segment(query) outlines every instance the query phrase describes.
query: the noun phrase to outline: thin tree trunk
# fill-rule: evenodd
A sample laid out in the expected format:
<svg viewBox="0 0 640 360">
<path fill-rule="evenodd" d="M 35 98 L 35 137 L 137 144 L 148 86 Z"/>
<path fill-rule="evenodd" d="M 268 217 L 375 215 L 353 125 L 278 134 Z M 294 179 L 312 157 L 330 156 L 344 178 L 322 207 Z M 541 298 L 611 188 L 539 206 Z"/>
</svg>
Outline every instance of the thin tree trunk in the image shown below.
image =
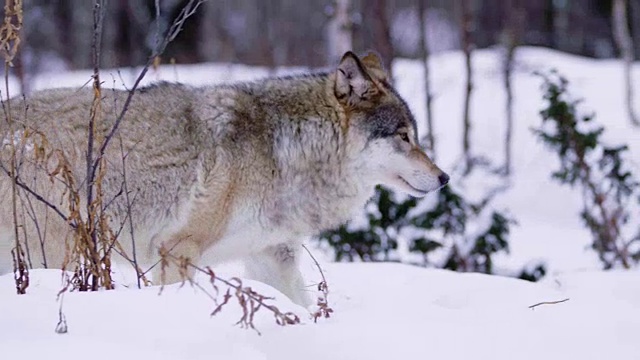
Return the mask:
<svg viewBox="0 0 640 360">
<path fill-rule="evenodd" d="M 25 69 L 25 65 L 23 57 L 21 52 L 17 52 L 13 62 L 13 68 L 15 75 L 18 79 L 20 86 L 20 94 L 25 95 L 30 95 L 31 91 L 30 84 L 30 77 L 27 70 Z M 21 34 L 22 37 L 21 44 L 22 47 L 26 47 L 25 36 Z"/>
<path fill-rule="evenodd" d="M 73 7 L 71 13 L 71 41 L 67 45 L 70 49 L 71 58 L 74 69 L 84 69 L 91 66 L 91 55 L 89 50 L 91 49 L 91 36 L 86 35 L 92 33 L 92 21 L 93 2 L 84 0 L 86 1 L 73 2 Z"/>
<path fill-rule="evenodd" d="M 513 64 L 515 56 L 516 48 L 520 40 L 525 20 L 525 13 L 521 7 L 514 4 L 518 0 L 507 0 L 505 3 L 507 20 L 503 35 L 503 39 L 505 50 L 505 56 L 503 64 L 503 74 L 506 97 L 506 119 L 505 144 L 505 161 L 503 169 L 504 175 L 508 176 L 511 174 L 512 162 L 512 150 L 513 116 L 513 95 L 512 80 Z"/>
<path fill-rule="evenodd" d="M 551 0 L 551 4 L 553 11 L 552 15 L 553 27 L 553 42 L 552 47 L 561 51 L 571 51 L 573 48 L 571 42 L 573 41 L 569 36 L 569 30 L 570 10 L 571 2 L 567 1 L 555 1 Z"/>
<path fill-rule="evenodd" d="M 232 38 L 224 25 L 224 18 L 228 4 L 217 1 L 206 1 L 202 6 L 201 17 L 199 18 L 198 35 L 199 40 L 198 53 L 199 60 L 207 62 L 216 61 L 231 63 L 236 59 Z"/>
<path fill-rule="evenodd" d="M 465 60 L 465 72 L 466 78 L 463 117 L 463 136 L 462 143 L 463 149 L 464 175 L 468 175 L 471 171 L 473 163 L 471 155 L 470 144 L 471 123 L 470 120 L 470 104 L 473 87 L 473 81 L 472 52 L 473 46 L 472 37 L 473 15 L 467 0 L 458 0 L 460 11 L 461 42 Z"/>
<path fill-rule="evenodd" d="M 218 42 L 220 38 L 220 34 L 217 30 L 218 24 L 221 21 L 216 16 L 219 12 L 215 7 L 219 5 L 217 1 L 209 1 L 202 5 L 202 16 L 199 20 L 198 33 L 198 56 L 201 61 L 214 61 L 217 50 L 219 50 L 218 46 Z"/>
<path fill-rule="evenodd" d="M 394 57 L 394 48 L 391 40 L 390 27 L 388 19 L 387 2 L 386 0 L 371 0 L 371 5 L 369 5 L 369 0 L 365 6 L 371 6 L 374 21 L 373 24 L 373 38 L 376 39 L 376 49 L 380 54 L 385 67 L 389 75 L 391 82 L 393 78 L 391 65 Z"/>
<path fill-rule="evenodd" d="M 333 5 L 334 9 L 331 20 L 329 22 L 327 29 L 328 63 L 332 64 L 338 61 L 343 54 L 353 49 L 353 25 L 351 19 L 351 0 L 335 0 Z"/>
<path fill-rule="evenodd" d="M 633 41 L 635 52 L 635 57 L 636 59 L 640 58 L 640 0 L 631 0 L 629 3 L 629 9 L 630 15 L 629 19 L 631 28 L 631 34 Z"/>
<path fill-rule="evenodd" d="M 426 118 L 427 136 L 426 134 L 427 147 L 430 151 L 431 158 L 435 161 L 436 157 L 435 141 L 433 125 L 432 106 L 432 98 L 430 82 L 429 53 L 428 42 L 426 34 L 426 27 L 425 14 L 427 6 L 426 5 L 427 0 L 418 0 L 419 31 L 420 37 L 420 49 L 421 55 L 424 65 L 424 80 L 425 92 L 426 114 Z"/>
<path fill-rule="evenodd" d="M 260 43 L 261 61 L 269 70 L 270 74 L 274 75 L 276 70 L 277 64 L 274 46 L 273 37 L 274 30 L 271 22 L 273 17 L 277 12 L 273 10 L 274 6 L 273 1 L 263 0 L 258 1 L 257 12 L 257 26 L 261 33 Z"/>
<path fill-rule="evenodd" d="M 512 154 L 512 143 L 513 121 L 513 92 L 511 80 L 514 56 L 515 54 L 515 45 L 509 44 L 507 46 L 504 64 L 504 83 L 506 95 L 506 119 L 505 144 L 505 152 L 504 175 L 508 176 L 511 174 Z"/>
<path fill-rule="evenodd" d="M 633 97 L 634 92 L 632 78 L 632 66 L 634 58 L 634 51 L 633 44 L 628 25 L 627 16 L 627 7 L 626 0 L 614 0 L 612 12 L 612 21 L 614 38 L 620 51 L 623 62 L 624 70 L 625 92 L 626 105 L 629 119 L 633 125 L 640 126 L 640 121 L 635 112 L 633 104 Z"/>
</svg>

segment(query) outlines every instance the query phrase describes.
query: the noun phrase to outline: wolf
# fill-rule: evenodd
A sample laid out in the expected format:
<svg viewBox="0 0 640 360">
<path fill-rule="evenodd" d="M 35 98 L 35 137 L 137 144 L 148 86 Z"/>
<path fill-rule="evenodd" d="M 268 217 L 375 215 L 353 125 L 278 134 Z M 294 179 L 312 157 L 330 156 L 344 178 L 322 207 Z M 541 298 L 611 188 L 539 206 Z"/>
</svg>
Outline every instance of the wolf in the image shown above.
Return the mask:
<svg viewBox="0 0 640 360">
<path fill-rule="evenodd" d="M 392 86 L 378 56 L 372 52 L 363 57 L 347 51 L 334 69 L 242 83 L 195 87 L 172 83 L 160 83 L 139 89 L 133 97 L 119 129 L 105 153 L 106 167 L 102 187 L 112 225 L 127 224 L 127 215 L 132 217 L 133 228 L 120 231 L 120 244 L 130 244 L 132 233 L 140 263 L 149 266 L 157 262 L 161 248 L 197 263 L 206 251 L 214 263 L 237 259 L 246 259 L 247 276 L 273 286 L 296 303 L 305 306 L 311 305 L 298 267 L 302 240 L 343 224 L 371 198 L 378 184 L 419 197 L 446 185 L 450 177 L 436 166 L 419 146 L 415 120 L 408 106 Z M 60 150 L 71 167 L 78 187 L 86 180 L 86 163 L 88 120 L 94 94 L 90 89 L 53 89 L 34 93 L 28 100 L 13 99 L 10 106 L 15 133 L 8 133 L 6 122 L 2 121 L 4 140 L 1 161 L 5 171 L 10 162 L 8 140 L 25 133 L 45 134 L 49 147 Z M 65 258 L 65 244 L 72 230 L 65 221 L 31 194 L 20 189 L 20 197 L 30 199 L 27 214 L 39 222 L 25 221 L 21 230 L 26 236 L 31 266 L 61 268 Z M 65 184 L 52 169 L 55 164 L 37 165 L 35 161 L 22 160 L 18 168 L 18 177 L 36 193 L 61 209 L 66 209 Z M 12 180 L 5 172 L 0 178 L 0 274 L 12 271 L 11 250 L 14 244 L 11 198 Z M 113 124 L 126 99 L 127 91 L 103 90 L 99 111 L 98 134 L 106 134 Z M 178 282 L 184 274 L 174 265 L 169 265 L 165 270 L 164 283 Z M 134 202 L 129 207 L 122 194 L 123 174 Z M 19 153 L 25 158 L 38 147 L 32 144 Z M 156 283 L 161 278 L 156 266 L 152 275 Z"/>
</svg>

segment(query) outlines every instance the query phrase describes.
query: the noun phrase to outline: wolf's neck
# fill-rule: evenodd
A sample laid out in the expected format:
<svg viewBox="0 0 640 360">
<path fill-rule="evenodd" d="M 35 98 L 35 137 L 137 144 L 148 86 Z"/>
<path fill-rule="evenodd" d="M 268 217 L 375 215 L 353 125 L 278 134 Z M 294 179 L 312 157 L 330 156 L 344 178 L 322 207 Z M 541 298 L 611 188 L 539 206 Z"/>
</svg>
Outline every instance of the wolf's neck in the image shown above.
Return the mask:
<svg viewBox="0 0 640 360">
<path fill-rule="evenodd" d="M 373 193 L 373 187 L 363 183 L 356 164 L 350 158 L 349 154 L 353 149 L 348 148 L 340 131 L 325 125 L 316 127 L 307 127 L 302 133 L 301 137 L 282 141 L 276 141 L 275 156 L 277 160 L 279 172 L 276 182 L 277 196 L 273 209 L 275 214 L 289 219 L 293 226 L 301 226 L 300 232 L 310 235 L 339 226 L 348 220 L 354 212 L 363 206 Z"/>
<path fill-rule="evenodd" d="M 272 186 L 274 191 L 273 198 L 266 199 L 263 205 L 268 222 L 277 227 L 286 227 L 301 234 L 309 235 L 338 226 L 348 220 L 355 210 L 363 205 L 372 194 L 372 190 L 363 185 L 356 166 L 352 162 L 352 158 L 359 150 L 347 140 L 348 130 L 344 125 L 346 117 L 333 92 L 328 74 L 316 74 L 310 76 L 290 77 L 269 79 L 254 83 L 246 83 L 235 87 L 237 102 L 245 105 L 253 125 L 247 128 L 256 136 L 254 143 L 270 143 L 265 151 L 273 162 L 274 174 Z"/>
</svg>

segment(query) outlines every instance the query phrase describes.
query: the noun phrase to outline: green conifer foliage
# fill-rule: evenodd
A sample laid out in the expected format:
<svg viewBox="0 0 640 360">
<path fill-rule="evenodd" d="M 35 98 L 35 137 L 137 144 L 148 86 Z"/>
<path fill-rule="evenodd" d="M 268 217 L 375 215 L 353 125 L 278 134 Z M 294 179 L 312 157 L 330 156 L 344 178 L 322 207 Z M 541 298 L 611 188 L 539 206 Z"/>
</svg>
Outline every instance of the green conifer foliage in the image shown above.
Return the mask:
<svg viewBox="0 0 640 360">
<path fill-rule="evenodd" d="M 607 146 L 601 138 L 605 128 L 596 124 L 593 115 L 578 115 L 579 100 L 572 100 L 568 94 L 568 81 L 554 71 L 548 74 L 542 74 L 545 108 L 541 111 L 542 125 L 533 131 L 548 147 L 556 152 L 560 161 L 560 167 L 552 173 L 552 178 L 563 184 L 579 188 L 583 197 L 583 205 L 580 215 L 592 234 L 592 247 L 597 253 L 605 269 L 621 266 L 627 268 L 640 261 L 640 226 L 637 219 L 640 214 L 640 185 L 625 162 L 625 155 L 628 150 L 627 146 Z M 635 215 L 635 222 L 631 221 Z"/>
</svg>

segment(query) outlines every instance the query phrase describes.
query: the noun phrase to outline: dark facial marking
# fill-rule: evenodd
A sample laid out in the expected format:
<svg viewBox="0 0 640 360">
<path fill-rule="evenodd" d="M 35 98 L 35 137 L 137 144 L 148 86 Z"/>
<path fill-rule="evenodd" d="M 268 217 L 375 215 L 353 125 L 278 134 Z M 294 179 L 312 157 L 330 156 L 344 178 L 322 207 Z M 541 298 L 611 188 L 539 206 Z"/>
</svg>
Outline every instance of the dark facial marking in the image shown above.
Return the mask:
<svg viewBox="0 0 640 360">
<path fill-rule="evenodd" d="M 366 117 L 365 123 L 369 134 L 369 139 L 383 138 L 395 135 L 400 127 L 403 125 L 402 114 L 396 106 L 390 105 L 383 105 L 371 111 Z"/>
<path fill-rule="evenodd" d="M 402 106 L 403 114 L 407 117 L 412 128 L 413 130 L 415 143 L 418 144 L 419 142 L 418 138 L 417 123 L 407 104 L 392 87 L 389 86 L 388 89 L 390 91 L 394 94 L 397 99 L 401 102 Z"/>
<path fill-rule="evenodd" d="M 369 140 L 397 135 L 400 128 L 413 129 L 413 135 L 415 144 L 419 144 L 417 126 L 416 121 L 407 104 L 392 86 L 386 82 L 380 82 L 385 89 L 394 98 L 395 102 L 390 104 L 383 105 L 371 110 L 367 115 L 366 123 L 368 128 Z"/>
</svg>

